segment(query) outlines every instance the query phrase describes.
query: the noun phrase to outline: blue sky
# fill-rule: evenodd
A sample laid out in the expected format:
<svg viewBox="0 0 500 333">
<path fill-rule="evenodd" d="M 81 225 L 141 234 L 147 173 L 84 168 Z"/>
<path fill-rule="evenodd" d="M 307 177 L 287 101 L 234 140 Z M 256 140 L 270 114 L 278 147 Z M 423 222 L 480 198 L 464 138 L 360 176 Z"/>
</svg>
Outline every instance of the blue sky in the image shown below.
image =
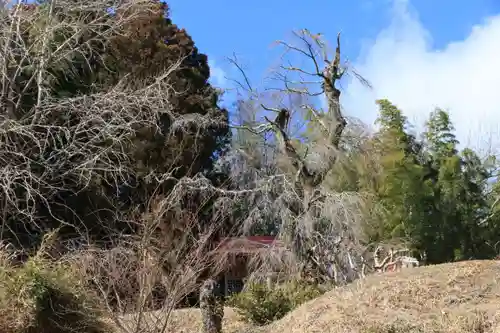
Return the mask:
<svg viewBox="0 0 500 333">
<path fill-rule="evenodd" d="M 215 83 L 224 84 L 222 76 L 232 71 L 224 58 L 236 52 L 253 80 L 257 81 L 278 58 L 278 48 L 271 46 L 276 39 L 290 39 L 290 30 L 306 28 L 313 32 L 321 32 L 332 42 L 339 30 L 343 33 L 343 53 L 363 76 L 371 82 L 374 89 L 369 91 L 353 81 L 345 87 L 343 103 L 347 113 L 360 118 L 367 123 L 372 123 L 376 116 L 375 98 L 388 98 L 402 108 L 417 126 L 422 123 L 435 106 L 449 109 L 455 122 L 460 140 L 470 145 L 487 144 L 499 136 L 500 110 L 500 62 L 495 59 L 500 54 L 500 0 L 319 0 L 301 1 L 269 0 L 239 1 L 219 0 L 203 1 L 169 0 L 172 21 L 188 31 L 201 51 L 209 56 Z M 472 79 L 467 83 L 460 84 L 464 75 Z M 469 74 L 462 74 L 468 68 Z"/>
</svg>

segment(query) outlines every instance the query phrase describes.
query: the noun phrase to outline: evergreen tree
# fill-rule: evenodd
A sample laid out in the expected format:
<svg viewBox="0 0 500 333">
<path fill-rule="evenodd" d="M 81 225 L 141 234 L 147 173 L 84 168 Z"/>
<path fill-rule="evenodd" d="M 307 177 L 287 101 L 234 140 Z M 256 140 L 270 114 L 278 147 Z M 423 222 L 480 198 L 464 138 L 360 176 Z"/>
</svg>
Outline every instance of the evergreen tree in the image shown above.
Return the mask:
<svg viewBox="0 0 500 333">
<path fill-rule="evenodd" d="M 441 109 L 437 109 L 431 114 L 425 134 L 426 146 L 426 157 L 429 179 L 432 183 L 433 193 L 432 209 L 429 219 L 428 233 L 426 237 L 429 249 L 429 262 L 443 262 L 462 259 L 478 258 L 488 256 L 488 250 L 484 245 L 490 236 L 478 223 L 485 215 L 487 211 L 487 203 L 485 199 L 485 193 L 489 176 L 488 168 L 471 149 L 465 149 L 459 154 L 457 147 L 459 143 L 453 132 L 454 128 L 448 113 Z"/>
<path fill-rule="evenodd" d="M 422 233 L 422 223 L 425 218 L 425 204 L 429 191 L 427 184 L 423 182 L 423 168 L 418 162 L 419 158 L 418 154 L 421 148 L 413 136 L 407 132 L 408 123 L 406 118 L 398 108 L 386 100 L 379 100 L 380 115 L 377 121 L 380 128 L 374 139 L 381 170 L 376 191 L 382 214 L 381 218 L 385 229 L 383 239 L 401 238 L 409 242 L 412 248 L 416 250 L 422 250 L 423 246 L 421 237 Z"/>
<path fill-rule="evenodd" d="M 495 161 L 494 157 L 489 157 L 483 162 L 473 150 L 469 149 L 465 149 L 461 152 L 462 166 L 462 183 L 460 197 L 460 208 L 463 221 L 461 244 L 461 259 L 479 259 L 490 258 L 495 255 L 494 250 L 489 244 L 495 243 L 497 239 L 496 233 L 490 224 L 482 224 L 481 221 L 485 220 L 490 212 L 490 205 L 487 194 L 489 185 L 488 182 L 492 176 L 492 172 L 491 168 L 494 167 Z"/>
<path fill-rule="evenodd" d="M 461 217 L 459 213 L 457 196 L 460 190 L 461 168 L 461 163 L 456 146 L 458 142 L 453 133 L 454 129 L 448 113 L 441 109 L 436 109 L 431 115 L 426 124 L 425 139 L 425 156 L 428 180 L 432 187 L 433 197 L 429 204 L 428 217 L 426 222 L 424 238 L 427 250 L 427 260 L 431 263 L 436 263 L 454 260 L 461 230 Z"/>
</svg>

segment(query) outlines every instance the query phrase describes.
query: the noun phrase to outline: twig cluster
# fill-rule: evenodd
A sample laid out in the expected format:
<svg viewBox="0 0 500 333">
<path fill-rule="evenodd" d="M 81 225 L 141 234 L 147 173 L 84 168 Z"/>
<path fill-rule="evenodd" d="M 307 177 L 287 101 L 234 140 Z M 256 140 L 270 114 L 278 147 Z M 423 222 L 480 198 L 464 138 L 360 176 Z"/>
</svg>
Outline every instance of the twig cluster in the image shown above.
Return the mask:
<svg viewBox="0 0 500 333">
<path fill-rule="evenodd" d="M 188 212 L 178 210 L 171 198 L 155 198 L 149 203 L 147 212 L 137 217 L 137 223 L 142 227 L 136 235 L 120 235 L 115 246 L 110 249 L 102 249 L 91 247 L 84 251 L 80 249 L 66 256 L 65 260 L 73 261 L 80 269 L 81 274 L 88 279 L 89 285 L 99 293 L 100 299 L 104 300 L 112 321 L 124 332 L 141 332 L 145 330 L 164 332 L 168 327 L 171 312 L 190 294 L 196 291 L 202 282 L 202 277 L 215 277 L 224 269 L 223 260 L 213 249 L 212 240 L 222 226 L 213 224 L 200 231 L 200 222 Z M 176 223 L 171 222 L 173 211 L 178 213 Z M 158 312 L 151 312 L 152 309 L 162 309 Z"/>
</svg>

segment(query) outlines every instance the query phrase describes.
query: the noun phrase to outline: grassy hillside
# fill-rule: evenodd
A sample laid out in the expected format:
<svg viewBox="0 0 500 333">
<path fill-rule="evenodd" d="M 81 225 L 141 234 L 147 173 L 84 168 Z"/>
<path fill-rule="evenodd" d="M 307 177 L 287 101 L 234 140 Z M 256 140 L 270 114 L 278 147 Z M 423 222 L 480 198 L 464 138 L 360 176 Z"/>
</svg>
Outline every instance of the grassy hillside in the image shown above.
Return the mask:
<svg viewBox="0 0 500 333">
<path fill-rule="evenodd" d="M 268 333 L 358 332 L 375 333 L 443 332 L 500 332 L 500 288 L 498 283 L 500 275 L 500 261 L 469 261 L 462 262 L 423 267 L 401 272 L 368 277 L 364 280 L 346 287 L 337 289 L 305 304 L 289 314 L 281 320 L 262 328 L 252 328 L 242 324 L 233 311 L 227 309 L 225 332 L 253 332 L 260 331 Z M 176 312 L 175 323 L 172 332 L 197 332 L 199 325 L 199 313 L 194 310 Z"/>
</svg>

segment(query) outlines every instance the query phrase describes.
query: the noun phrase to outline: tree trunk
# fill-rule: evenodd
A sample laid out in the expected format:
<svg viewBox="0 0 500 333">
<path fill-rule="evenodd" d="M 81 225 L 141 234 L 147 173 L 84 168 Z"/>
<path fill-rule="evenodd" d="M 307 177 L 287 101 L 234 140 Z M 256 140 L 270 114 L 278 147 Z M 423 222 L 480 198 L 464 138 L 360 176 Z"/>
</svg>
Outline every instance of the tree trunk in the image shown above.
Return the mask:
<svg viewBox="0 0 500 333">
<path fill-rule="evenodd" d="M 324 198 L 321 194 L 320 187 L 329 171 L 333 168 L 337 160 L 337 152 L 343 131 L 347 123 L 341 111 L 340 102 L 341 91 L 334 85 L 342 77 L 343 71 L 340 67 L 340 40 L 338 36 L 335 58 L 327 64 L 323 71 L 316 74 L 322 79 L 322 86 L 328 105 L 326 114 L 320 114 L 312 109 L 316 119 L 326 135 L 326 140 L 325 144 L 329 152 L 321 168 L 309 168 L 304 157 L 299 154 L 286 132 L 286 128 L 276 121 L 267 120 L 274 125 L 274 129 L 280 150 L 288 158 L 295 170 L 296 180 L 300 185 L 300 192 L 302 207 L 297 213 L 297 217 L 305 221 L 304 226 L 314 227 L 314 223 L 310 224 L 306 221 L 314 221 L 317 217 L 317 203 Z M 324 276 L 329 276 L 326 267 L 313 259 L 311 244 L 306 244 L 307 237 L 297 230 L 293 233 L 298 234 L 292 243 L 296 253 L 316 269 L 322 272 Z"/>
<path fill-rule="evenodd" d="M 207 279 L 203 284 L 200 290 L 200 307 L 202 318 L 202 333 L 222 333 L 222 321 L 224 313 L 223 305 L 218 296 L 216 285 L 215 281 L 211 279 Z"/>
</svg>

